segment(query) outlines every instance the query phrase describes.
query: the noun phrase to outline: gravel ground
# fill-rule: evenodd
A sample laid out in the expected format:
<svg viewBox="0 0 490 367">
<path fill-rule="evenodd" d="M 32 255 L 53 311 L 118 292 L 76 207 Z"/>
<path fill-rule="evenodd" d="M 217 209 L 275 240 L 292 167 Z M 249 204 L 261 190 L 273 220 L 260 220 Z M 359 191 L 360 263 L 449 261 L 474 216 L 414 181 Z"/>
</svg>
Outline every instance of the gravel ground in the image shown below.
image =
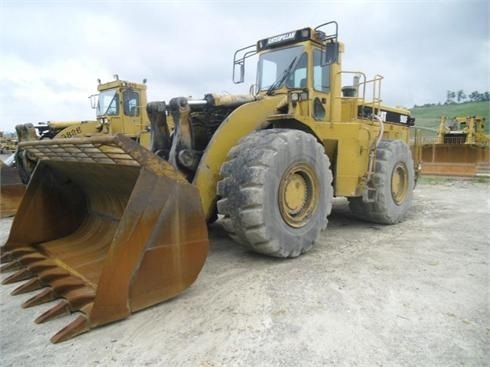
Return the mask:
<svg viewBox="0 0 490 367">
<path fill-rule="evenodd" d="M 12 296 L 8 293 L 19 284 L 0 286 L 0 366 L 145 366 L 484 366 L 489 364 L 489 279 L 490 189 L 488 182 L 427 179 L 416 188 L 414 205 L 404 223 L 391 226 L 372 225 L 351 218 L 345 199 L 336 199 L 328 227 L 312 250 L 302 257 L 291 260 L 275 260 L 248 252 L 226 238 L 218 223 L 210 227 L 211 248 L 205 267 L 192 287 L 175 299 L 134 314 L 126 320 L 102 327 L 60 344 L 50 344 L 49 338 L 76 316 L 63 317 L 38 326 L 32 321 L 53 303 L 22 310 L 20 305 L 33 294 Z M 11 222 L 9 218 L 0 221 L 0 241 L 5 242 Z"/>
</svg>

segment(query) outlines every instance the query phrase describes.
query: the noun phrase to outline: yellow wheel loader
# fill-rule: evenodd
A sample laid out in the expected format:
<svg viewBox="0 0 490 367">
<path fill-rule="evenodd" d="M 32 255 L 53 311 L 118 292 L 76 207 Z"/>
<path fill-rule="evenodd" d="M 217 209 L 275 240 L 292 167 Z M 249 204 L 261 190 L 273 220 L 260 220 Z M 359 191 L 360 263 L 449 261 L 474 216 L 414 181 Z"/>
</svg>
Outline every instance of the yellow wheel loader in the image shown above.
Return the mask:
<svg viewBox="0 0 490 367">
<path fill-rule="evenodd" d="M 446 116 L 442 116 L 440 122 L 436 138 L 432 141 L 419 142 L 420 148 L 421 173 L 427 175 L 466 176 L 490 175 L 490 136 L 485 134 L 485 118 L 478 116 L 456 117 L 449 121 Z"/>
<path fill-rule="evenodd" d="M 99 93 L 89 96 L 92 108 L 96 110 L 96 120 L 78 121 L 50 121 L 34 125 L 30 123 L 17 125 L 16 130 L 19 142 L 32 141 L 48 139 L 62 139 L 122 133 L 141 143 L 144 147 L 149 147 L 150 142 L 149 121 L 145 107 L 147 103 L 146 88 L 146 79 L 142 84 L 120 80 L 118 75 L 114 75 L 115 80 L 102 84 L 99 78 L 97 89 Z M 16 151 L 16 160 L 23 182 L 27 183 L 32 172 L 37 162 L 27 157 L 25 152 L 21 149 Z"/>
<path fill-rule="evenodd" d="M 145 147 L 149 147 L 150 143 L 149 121 L 145 107 L 147 103 L 146 86 L 146 79 L 141 84 L 122 80 L 115 74 L 115 80 L 105 83 L 99 82 L 97 89 L 99 93 L 89 97 L 91 102 L 92 108 L 96 109 L 96 120 L 84 121 L 51 121 L 35 124 L 29 123 L 16 125 L 16 131 L 19 142 L 33 141 L 49 139 L 62 139 L 122 133 L 137 141 Z M 3 164 L 1 174 L 1 186 L 2 204 L 0 208 L 0 217 L 4 217 L 14 215 L 19 201 L 22 196 L 22 183 L 27 184 L 37 161 L 21 148 L 15 151 L 15 160 L 8 166 Z M 20 179 L 16 179 L 15 170 Z"/>
<path fill-rule="evenodd" d="M 256 252 L 274 257 L 295 257 L 309 250 L 327 224 L 334 196 L 348 197 L 353 214 L 366 221 L 389 224 L 401 222 L 412 204 L 415 170 L 408 145 L 409 131 L 414 121 L 408 110 L 383 106 L 379 95 L 381 75 L 368 80 L 362 72 L 341 71 L 341 57 L 344 47 L 338 40 L 337 22 L 329 22 L 314 28 L 304 28 L 260 40 L 256 44 L 236 51 L 234 59 L 234 83 L 243 82 L 247 57 L 258 54 L 257 83 L 253 94 L 236 96 L 209 94 L 199 100 L 176 97 L 167 102 L 152 102 L 147 105 L 152 135 L 151 152 L 126 136 L 99 137 L 21 143 L 22 148 L 38 162 L 2 253 L 3 271 L 19 269 L 2 283 L 30 279 L 15 290 L 15 294 L 38 289 L 43 290 L 25 303 L 26 307 L 54 299 L 61 299 L 60 303 L 37 319 L 43 322 L 53 317 L 78 311 L 80 315 L 51 339 L 59 342 L 90 329 L 128 316 L 133 312 L 176 296 L 193 282 L 204 264 L 208 248 L 207 223 L 218 217 L 231 238 Z M 353 80 L 352 85 L 341 85 L 344 75 Z"/>
</svg>

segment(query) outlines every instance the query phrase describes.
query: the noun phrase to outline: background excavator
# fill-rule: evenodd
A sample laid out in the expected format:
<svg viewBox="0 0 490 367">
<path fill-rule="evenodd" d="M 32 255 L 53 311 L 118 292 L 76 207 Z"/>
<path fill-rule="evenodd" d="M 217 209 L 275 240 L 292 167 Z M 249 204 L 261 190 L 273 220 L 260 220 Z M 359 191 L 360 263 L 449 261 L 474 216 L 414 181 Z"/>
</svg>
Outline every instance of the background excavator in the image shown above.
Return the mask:
<svg viewBox="0 0 490 367">
<path fill-rule="evenodd" d="M 234 83 L 243 83 L 247 58 L 258 54 L 257 82 L 251 95 L 225 95 L 207 94 L 199 100 L 176 97 L 167 102 L 150 102 L 146 107 L 151 123 L 151 145 L 149 151 L 125 135 L 23 142 L 19 144 L 36 166 L 5 245 L 1 248 L 3 271 L 17 270 L 2 282 L 28 281 L 14 290 L 14 294 L 41 289 L 40 293 L 24 303 L 25 308 L 57 298 L 60 302 L 35 320 L 41 322 L 77 311 L 79 316 L 50 339 L 59 342 L 101 325 L 127 317 L 133 312 L 174 297 L 192 284 L 204 264 L 208 249 L 207 223 L 219 217 L 222 226 L 232 239 L 253 251 L 273 257 L 296 257 L 308 251 L 327 224 L 334 196 L 347 196 L 353 214 L 365 221 L 387 224 L 402 222 L 411 205 L 416 171 L 408 144 L 413 119 L 407 109 L 382 106 L 379 93 L 382 77 L 378 75 L 369 80 L 362 72 L 342 71 L 340 61 L 345 46 L 338 40 L 337 22 L 327 22 L 315 28 L 304 28 L 260 40 L 256 44 L 237 50 L 234 56 Z M 344 75 L 353 79 L 352 85 L 341 86 Z"/>
<path fill-rule="evenodd" d="M 115 75 L 115 80 L 105 83 L 98 82 L 98 93 L 90 96 L 91 105 L 96 111 L 96 120 L 78 121 L 54 121 L 42 122 L 35 124 L 29 123 L 16 125 L 17 142 L 35 141 L 47 139 L 61 139 L 122 133 L 137 141 L 145 147 L 149 147 L 150 143 L 149 121 L 145 107 L 147 103 L 146 80 L 142 83 L 138 83 L 121 80 Z M 14 215 L 25 191 L 24 185 L 28 182 L 37 161 L 27 157 L 27 152 L 21 148 L 15 151 L 15 158 L 10 159 L 6 164 L 1 163 L 1 184 L 0 217 L 4 217 Z"/>
</svg>

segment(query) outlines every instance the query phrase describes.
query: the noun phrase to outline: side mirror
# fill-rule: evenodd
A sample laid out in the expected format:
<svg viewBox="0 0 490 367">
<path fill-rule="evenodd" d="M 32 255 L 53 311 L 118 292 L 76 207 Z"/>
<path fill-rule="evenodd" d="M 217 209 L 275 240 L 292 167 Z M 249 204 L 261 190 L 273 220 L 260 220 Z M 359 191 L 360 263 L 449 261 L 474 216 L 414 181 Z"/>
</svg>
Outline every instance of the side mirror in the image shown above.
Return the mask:
<svg viewBox="0 0 490 367">
<path fill-rule="evenodd" d="M 234 54 L 233 63 L 233 75 L 232 77 L 235 84 L 243 83 L 244 81 L 245 67 L 245 63 L 246 59 L 252 56 L 257 54 L 257 47 L 255 44 L 237 50 Z"/>
<path fill-rule="evenodd" d="M 243 83 L 244 81 L 245 68 L 243 63 L 236 63 L 234 64 L 233 77 L 233 82 L 236 84 Z"/>
<path fill-rule="evenodd" d="M 92 109 L 96 109 L 98 102 L 98 96 L 99 96 L 98 94 L 94 94 L 94 95 L 89 96 L 90 104 Z"/>
<path fill-rule="evenodd" d="M 326 44 L 325 51 L 325 64 L 323 65 L 330 65 L 338 61 L 339 45 L 337 42 L 331 42 Z"/>
</svg>

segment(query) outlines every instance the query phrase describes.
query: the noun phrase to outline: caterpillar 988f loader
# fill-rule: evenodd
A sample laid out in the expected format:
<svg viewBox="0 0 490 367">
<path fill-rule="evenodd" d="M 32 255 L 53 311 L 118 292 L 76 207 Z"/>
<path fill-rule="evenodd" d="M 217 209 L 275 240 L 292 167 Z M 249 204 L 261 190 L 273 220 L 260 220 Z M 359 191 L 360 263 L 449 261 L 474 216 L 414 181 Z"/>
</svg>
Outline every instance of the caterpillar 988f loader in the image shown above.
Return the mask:
<svg viewBox="0 0 490 367">
<path fill-rule="evenodd" d="M 329 22 L 314 28 L 305 28 L 260 40 L 255 45 L 238 50 L 234 59 L 234 82 L 243 82 L 246 58 L 258 53 L 258 72 L 255 94 L 238 96 L 209 94 L 199 101 L 176 97 L 167 103 L 151 102 L 146 106 L 152 125 L 152 153 L 125 136 L 83 139 L 70 139 L 22 143 L 23 148 L 38 161 L 25 197 L 14 220 L 7 243 L 2 247 L 4 269 L 20 268 L 16 273 L 5 279 L 3 283 L 31 279 L 13 292 L 18 293 L 42 288 L 42 292 L 25 303 L 25 307 L 60 297 L 59 304 L 38 318 L 39 323 L 61 314 L 80 311 L 79 317 L 53 337 L 52 341 L 58 342 L 90 329 L 128 316 L 133 312 L 175 296 L 194 281 L 205 261 L 208 244 L 206 222 L 214 220 L 219 213 L 224 228 L 234 240 L 259 253 L 277 257 L 295 257 L 309 250 L 326 225 L 334 195 L 348 197 L 353 214 L 364 220 L 387 224 L 401 222 L 411 205 L 414 185 L 414 165 L 408 145 L 409 127 L 414 124 L 408 110 L 384 107 L 379 97 L 381 76 L 367 81 L 363 73 L 341 71 L 341 57 L 344 47 L 337 39 L 337 22 Z M 344 75 L 354 76 L 354 84 L 342 88 L 341 81 Z M 372 88 L 374 94 L 368 99 L 366 91 Z M 175 128 L 169 128 L 168 119 L 173 121 Z"/>
</svg>

